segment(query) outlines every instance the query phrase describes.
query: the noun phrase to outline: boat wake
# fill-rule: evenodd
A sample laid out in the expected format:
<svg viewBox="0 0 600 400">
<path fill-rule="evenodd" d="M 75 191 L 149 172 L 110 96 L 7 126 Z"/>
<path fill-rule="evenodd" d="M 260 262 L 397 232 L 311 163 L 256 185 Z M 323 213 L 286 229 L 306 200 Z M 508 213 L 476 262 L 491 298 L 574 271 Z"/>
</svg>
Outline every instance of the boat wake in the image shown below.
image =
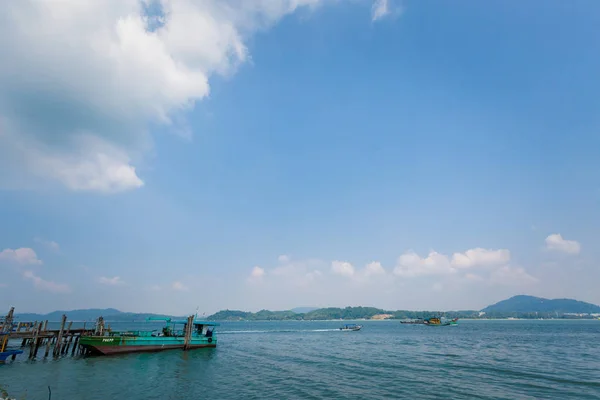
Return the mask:
<svg viewBox="0 0 600 400">
<path fill-rule="evenodd" d="M 341 330 L 339 329 L 323 329 L 301 330 L 246 330 L 224 331 L 219 331 L 219 335 L 228 334 L 242 334 L 265 333 L 288 333 L 311 332 L 338 332 Z"/>
</svg>

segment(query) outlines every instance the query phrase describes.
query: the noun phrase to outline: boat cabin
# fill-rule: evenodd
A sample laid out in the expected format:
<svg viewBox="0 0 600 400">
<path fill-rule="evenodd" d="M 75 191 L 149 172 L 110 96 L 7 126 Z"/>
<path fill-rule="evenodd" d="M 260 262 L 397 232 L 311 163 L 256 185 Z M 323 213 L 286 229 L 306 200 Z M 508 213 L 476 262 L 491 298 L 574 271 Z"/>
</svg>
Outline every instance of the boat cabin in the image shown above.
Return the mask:
<svg viewBox="0 0 600 400">
<path fill-rule="evenodd" d="M 147 320 L 161 320 L 166 321 L 166 326 L 162 328 L 162 332 L 153 331 L 151 336 L 164 337 L 176 337 L 185 336 L 188 320 L 173 320 L 169 318 L 150 318 Z M 194 320 L 193 322 L 192 337 L 213 337 L 214 331 L 219 324 L 214 322 Z"/>
</svg>

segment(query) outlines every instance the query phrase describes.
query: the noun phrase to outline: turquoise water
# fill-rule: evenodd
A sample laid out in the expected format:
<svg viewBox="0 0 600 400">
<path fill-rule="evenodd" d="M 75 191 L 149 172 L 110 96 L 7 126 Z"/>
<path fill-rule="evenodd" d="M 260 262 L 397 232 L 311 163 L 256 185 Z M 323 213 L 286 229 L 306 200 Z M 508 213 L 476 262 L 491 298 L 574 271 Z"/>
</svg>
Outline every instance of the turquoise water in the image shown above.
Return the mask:
<svg viewBox="0 0 600 400">
<path fill-rule="evenodd" d="M 48 399 L 48 384 L 52 389 L 52 399 L 309 399 L 378 399 L 401 398 L 428 399 L 446 398 L 459 399 L 600 399 L 600 321 L 461 321 L 457 327 L 429 327 L 417 325 L 402 325 L 397 321 L 365 321 L 363 330 L 358 332 L 339 332 L 340 322 L 253 322 L 225 323 L 220 327 L 218 348 L 196 350 L 86 358 L 65 358 L 57 360 L 28 361 L 24 358 L 0 367 L 0 385 L 17 398 L 26 394 L 27 400 Z M 124 328 L 114 323 L 113 329 Z"/>
</svg>

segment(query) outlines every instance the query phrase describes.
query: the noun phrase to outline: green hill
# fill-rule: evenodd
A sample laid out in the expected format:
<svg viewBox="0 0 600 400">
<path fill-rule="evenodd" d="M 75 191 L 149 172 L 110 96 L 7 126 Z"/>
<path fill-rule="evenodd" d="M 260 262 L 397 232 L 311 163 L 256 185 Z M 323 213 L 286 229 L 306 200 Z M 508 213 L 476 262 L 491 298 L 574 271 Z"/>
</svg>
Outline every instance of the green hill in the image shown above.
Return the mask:
<svg viewBox="0 0 600 400">
<path fill-rule="evenodd" d="M 234 310 L 222 310 L 206 318 L 209 320 L 220 321 L 247 321 L 270 320 L 335 320 L 339 319 L 348 320 L 367 319 L 379 314 L 391 314 L 393 319 L 402 319 L 425 318 L 439 315 L 438 311 L 387 311 L 382 309 L 371 307 L 351 307 L 339 308 L 329 307 L 331 308 L 313 309 L 304 313 L 300 313 L 292 311 L 274 311 L 262 310 L 256 313 Z M 452 311 L 444 313 L 446 317 L 472 318 L 477 317 L 478 311 Z"/>
<path fill-rule="evenodd" d="M 502 314 L 511 313 L 544 313 L 551 314 L 580 313 L 600 313 L 600 306 L 584 302 L 571 299 L 548 299 L 524 295 L 518 295 L 489 306 L 481 310 L 487 314 L 502 313 Z"/>
</svg>

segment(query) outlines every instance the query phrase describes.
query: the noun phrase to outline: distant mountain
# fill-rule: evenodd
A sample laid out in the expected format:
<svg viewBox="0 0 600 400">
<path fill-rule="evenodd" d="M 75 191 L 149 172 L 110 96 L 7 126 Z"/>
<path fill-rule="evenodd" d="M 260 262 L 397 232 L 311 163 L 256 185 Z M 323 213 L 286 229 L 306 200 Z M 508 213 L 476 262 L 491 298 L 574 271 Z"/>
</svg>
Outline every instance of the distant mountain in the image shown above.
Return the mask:
<svg viewBox="0 0 600 400">
<path fill-rule="evenodd" d="M 63 314 L 67 315 L 68 320 L 79 321 L 95 320 L 100 316 L 118 315 L 123 313 L 116 309 L 108 308 L 106 309 L 82 309 L 66 311 L 55 311 L 47 314 L 27 313 L 18 313 L 14 316 L 20 321 L 32 321 L 39 320 L 37 321 L 47 320 L 52 322 L 56 322 L 61 320 Z"/>
<path fill-rule="evenodd" d="M 560 314 L 571 313 L 600 313 L 600 306 L 584 302 L 571 299 L 548 299 L 524 295 L 518 295 L 489 306 L 481 310 L 487 314 L 494 313 L 556 313 Z"/>
<path fill-rule="evenodd" d="M 51 322 L 57 322 L 61 320 L 63 314 L 67 315 L 68 321 L 94 321 L 102 315 L 105 321 L 113 321 L 117 322 L 122 321 L 126 322 L 135 321 L 142 321 L 149 317 L 153 317 L 157 318 L 164 317 L 173 317 L 168 315 L 145 313 L 133 313 L 125 312 L 112 308 L 105 309 L 85 309 L 65 311 L 55 311 L 47 314 L 27 313 L 15 314 L 16 320 L 19 321 L 26 321 L 30 322 L 47 320 Z"/>
</svg>

